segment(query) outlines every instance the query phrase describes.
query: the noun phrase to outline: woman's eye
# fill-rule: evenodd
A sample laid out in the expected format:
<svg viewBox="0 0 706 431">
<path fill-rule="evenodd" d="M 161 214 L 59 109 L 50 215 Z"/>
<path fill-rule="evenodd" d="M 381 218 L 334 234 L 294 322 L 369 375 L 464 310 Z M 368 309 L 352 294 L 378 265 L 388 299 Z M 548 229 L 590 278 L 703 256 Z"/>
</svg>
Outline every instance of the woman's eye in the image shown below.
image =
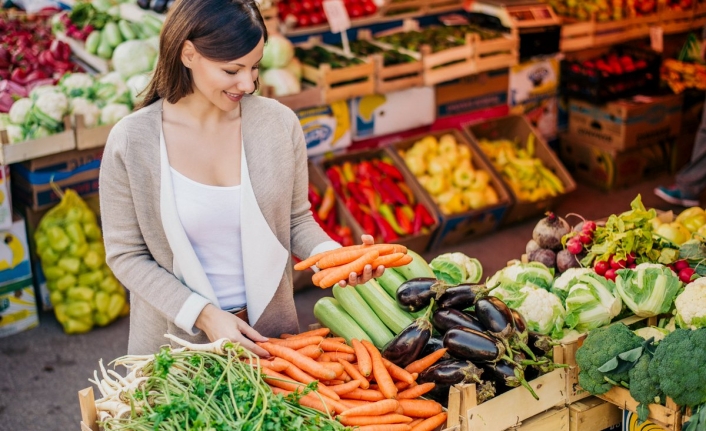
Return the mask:
<svg viewBox="0 0 706 431">
<path fill-rule="evenodd" d="M 234 71 L 224 70 L 225 73 L 229 75 L 235 75 L 239 72 L 238 71 Z"/>
<path fill-rule="evenodd" d="M 260 69 L 260 65 L 258 64 L 254 66 L 253 67 L 254 70 L 258 70 Z"/>
</svg>

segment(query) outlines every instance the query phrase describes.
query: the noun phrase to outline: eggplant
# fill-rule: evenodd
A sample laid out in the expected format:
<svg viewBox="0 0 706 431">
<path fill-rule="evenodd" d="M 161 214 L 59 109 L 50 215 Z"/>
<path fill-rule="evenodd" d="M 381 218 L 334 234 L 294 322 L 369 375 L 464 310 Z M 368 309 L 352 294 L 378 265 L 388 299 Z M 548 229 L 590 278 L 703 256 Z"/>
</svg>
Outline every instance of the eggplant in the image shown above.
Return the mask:
<svg viewBox="0 0 706 431">
<path fill-rule="evenodd" d="M 462 284 L 447 289 L 438 299 L 437 303 L 440 308 L 450 308 L 458 310 L 463 310 L 473 306 L 477 300 L 486 296 L 488 292 L 484 285 Z"/>
<path fill-rule="evenodd" d="M 165 12 L 167 8 L 167 4 L 168 0 L 153 0 L 151 7 L 152 10 L 157 13 L 163 13 Z"/>
<path fill-rule="evenodd" d="M 531 393 L 534 398 L 538 400 L 540 398 L 526 380 L 524 375 L 524 371 L 522 367 L 506 360 L 501 360 L 494 364 L 486 364 L 483 366 L 484 372 L 488 373 L 487 379 L 496 382 L 496 387 L 498 386 L 502 387 L 503 384 L 509 387 L 516 387 L 523 386 Z"/>
<path fill-rule="evenodd" d="M 446 360 L 433 365 L 419 375 L 417 382 L 421 384 L 431 382 L 435 383 L 434 389 L 424 395 L 435 400 L 446 406 L 448 403 L 448 396 L 450 387 L 457 384 L 464 383 L 474 383 L 478 384 L 477 394 L 480 402 L 481 395 L 485 399 L 492 398 L 495 394 L 493 386 L 481 380 L 482 370 L 471 362 L 467 361 L 451 360 Z"/>
<path fill-rule="evenodd" d="M 483 298 L 477 301 L 475 307 L 475 312 L 476 316 L 482 325 L 486 328 L 488 333 L 503 340 L 508 340 L 514 333 L 513 315 L 510 309 L 500 298 L 492 297 Z"/>
<path fill-rule="evenodd" d="M 527 333 L 528 331 L 527 323 L 523 317 L 518 311 L 514 309 L 510 309 L 513 319 L 513 325 L 516 332 L 521 333 Z"/>
<path fill-rule="evenodd" d="M 472 329 L 460 327 L 456 327 L 447 331 L 443 339 L 444 347 L 448 348 L 448 353 L 455 358 L 476 361 L 480 363 L 494 363 L 504 358 L 506 351 L 505 345 L 499 340 L 485 333 Z"/>
<path fill-rule="evenodd" d="M 483 332 L 485 329 L 475 317 L 461 311 L 453 309 L 439 309 L 432 315 L 432 322 L 436 330 L 443 335 L 451 328 L 459 326 Z"/>
<path fill-rule="evenodd" d="M 531 366 L 526 368 L 524 372 L 525 374 L 525 378 L 527 381 L 531 381 L 542 375 L 542 374 L 539 368 L 535 366 Z"/>
<path fill-rule="evenodd" d="M 536 356 L 544 356 L 548 353 L 551 352 L 554 346 L 560 344 L 553 341 L 552 338 L 546 335 L 530 331 L 528 333 L 528 346 Z"/>
<path fill-rule="evenodd" d="M 420 357 L 424 357 L 434 352 L 444 348 L 443 343 L 443 339 L 432 336 L 421 352 Z"/>
<path fill-rule="evenodd" d="M 384 348 L 382 352 L 382 356 L 398 366 L 403 368 L 420 358 L 421 353 L 431 338 L 433 329 L 432 325 L 429 319 L 433 307 L 429 307 L 426 313 L 420 317 L 393 338 Z"/>
<path fill-rule="evenodd" d="M 397 290 L 396 297 L 398 304 L 403 308 L 412 312 L 420 311 L 430 305 L 431 301 L 440 293 L 439 289 L 444 289 L 446 285 L 435 278 L 414 278 L 407 281 L 400 285 Z"/>
<path fill-rule="evenodd" d="M 150 7 L 150 0 L 137 0 L 137 5 L 142 9 L 149 9 Z"/>
<path fill-rule="evenodd" d="M 532 360 L 536 361 L 537 359 L 536 355 L 527 344 L 529 335 L 527 323 L 521 314 L 516 310 L 510 309 L 513 319 L 514 334 L 509 344 L 513 347 L 518 347 L 531 357 Z"/>
</svg>

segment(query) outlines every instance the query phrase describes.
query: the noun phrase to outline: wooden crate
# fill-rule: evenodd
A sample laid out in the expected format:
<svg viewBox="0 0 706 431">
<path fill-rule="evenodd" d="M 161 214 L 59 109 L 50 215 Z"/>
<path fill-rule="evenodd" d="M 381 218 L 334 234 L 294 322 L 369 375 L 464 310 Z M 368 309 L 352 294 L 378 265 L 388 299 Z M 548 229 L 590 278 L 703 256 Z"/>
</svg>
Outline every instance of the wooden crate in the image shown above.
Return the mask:
<svg viewBox="0 0 706 431">
<path fill-rule="evenodd" d="M 478 405 L 476 399 L 475 385 L 457 385 L 451 388 L 449 395 L 448 416 L 446 430 L 451 431 L 503 431 L 509 428 L 520 426 L 522 422 L 534 417 L 555 407 L 565 408 L 566 398 L 564 391 L 566 374 L 563 369 L 558 369 L 528 382 L 541 399 L 535 400 L 526 388 L 520 387 L 516 388 L 483 403 Z M 532 431 L 539 429 L 531 427 Z"/>
<path fill-rule="evenodd" d="M 100 74 L 108 73 L 112 68 L 111 61 L 110 61 L 89 53 L 85 48 L 85 43 L 67 36 L 63 33 L 58 33 L 54 36 L 59 40 L 68 44 L 71 49 L 74 56 L 88 66 L 96 70 Z"/>
<path fill-rule="evenodd" d="M 659 25 L 662 29 L 664 34 L 676 34 L 690 31 L 693 27 L 693 24 L 696 12 L 696 2 L 694 2 L 693 7 L 684 11 L 678 11 L 669 9 L 665 4 L 661 4 L 659 14 L 660 20 Z"/>
<path fill-rule="evenodd" d="M 113 124 L 96 126 L 91 128 L 86 128 L 83 115 L 75 115 L 74 129 L 76 138 L 76 149 L 81 150 L 102 147 L 106 145 L 110 131 L 112 130 Z"/>
<path fill-rule="evenodd" d="M 622 412 L 617 406 L 596 397 L 590 397 L 580 401 L 573 403 L 568 406 L 570 420 L 569 431 L 602 431 L 618 425 L 622 424 Z"/>
<path fill-rule="evenodd" d="M 42 138 L 11 144 L 6 130 L 0 130 L 0 165 L 7 165 L 75 149 L 76 145 L 75 134 L 68 116 L 64 120 L 65 131 L 61 132 Z"/>
<path fill-rule="evenodd" d="M 285 96 L 275 96 L 271 87 L 266 86 L 262 86 L 261 94 L 262 96 L 275 99 L 286 106 L 295 111 L 302 109 L 325 105 L 324 97 L 322 88 L 315 86 L 310 86 L 302 85 L 302 89 L 299 93 Z"/>
<path fill-rule="evenodd" d="M 650 33 L 650 27 L 658 24 L 660 20 L 659 13 L 647 16 L 627 18 L 620 20 L 605 22 L 597 22 L 595 18 L 589 21 L 581 21 L 565 20 L 561 32 L 560 48 L 562 52 L 569 52 L 598 47 L 615 45 L 632 40 L 647 37 Z"/>
<path fill-rule="evenodd" d="M 549 430 L 554 431 L 569 431 L 570 427 L 570 413 L 568 407 L 554 407 L 554 408 L 523 421 L 517 426 L 509 428 L 508 431 L 545 431 Z"/>
<path fill-rule="evenodd" d="M 402 64 L 387 66 L 384 65 L 384 58 L 382 54 L 375 54 L 371 56 L 375 64 L 375 94 L 381 94 L 404 90 L 410 88 L 424 86 L 424 70 L 419 54 L 402 49 L 397 49 L 385 44 L 376 41 L 368 29 L 358 31 L 358 39 L 365 40 L 386 50 L 393 50 L 414 57 L 415 61 Z"/>
<path fill-rule="evenodd" d="M 682 417 L 681 409 L 671 398 L 667 398 L 665 406 L 652 404 L 649 405 L 649 421 L 654 423 L 662 427 L 667 431 L 681 431 Z M 636 413 L 638 402 L 632 398 L 628 389 L 616 386 L 604 394 L 598 397 L 617 406 L 618 408 Z"/>
<path fill-rule="evenodd" d="M 459 0 L 387 0 L 378 10 L 377 15 L 381 17 L 399 17 L 403 15 L 406 17 L 417 16 L 454 11 L 459 10 L 463 8 L 463 2 Z"/>
<path fill-rule="evenodd" d="M 329 103 L 374 94 L 375 90 L 374 76 L 375 72 L 375 65 L 371 58 L 362 58 L 366 63 L 333 70 L 329 64 L 321 64 L 316 68 L 302 63 L 302 78 L 321 88 L 323 103 Z M 306 43 L 299 45 L 304 48 L 309 48 L 317 45 L 340 55 L 347 56 L 344 52 L 333 46 L 323 45 L 320 38 L 312 37 Z"/>
</svg>

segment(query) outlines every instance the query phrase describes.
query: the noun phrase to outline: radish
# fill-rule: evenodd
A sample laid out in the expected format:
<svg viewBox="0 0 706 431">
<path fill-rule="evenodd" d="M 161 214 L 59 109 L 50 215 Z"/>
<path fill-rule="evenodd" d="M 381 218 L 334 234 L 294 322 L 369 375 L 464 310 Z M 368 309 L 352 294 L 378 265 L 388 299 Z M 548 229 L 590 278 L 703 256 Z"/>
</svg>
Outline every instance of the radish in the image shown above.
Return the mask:
<svg viewBox="0 0 706 431">
<path fill-rule="evenodd" d="M 605 278 L 615 282 L 617 275 L 616 270 L 612 268 L 608 269 L 607 269 L 604 275 Z"/>
<path fill-rule="evenodd" d="M 583 232 L 591 235 L 592 237 L 593 231 L 594 233 L 597 228 L 597 224 L 593 221 L 586 221 L 583 223 L 582 230 Z"/>
<path fill-rule="evenodd" d="M 685 269 L 688 268 L 689 268 L 689 264 L 686 260 L 682 259 L 683 260 L 679 260 L 673 263 L 674 268 L 676 272 L 680 272 Z"/>
<path fill-rule="evenodd" d="M 581 242 L 576 238 L 578 237 L 572 237 L 567 243 L 567 249 L 570 253 L 575 255 L 580 254 L 583 250 L 583 246 Z"/>
<path fill-rule="evenodd" d="M 695 269 L 688 267 L 681 269 L 678 274 L 681 281 L 686 284 L 690 283 L 695 273 Z"/>
<path fill-rule="evenodd" d="M 631 253 L 627 254 L 626 258 L 628 265 L 634 264 L 636 260 L 636 256 L 635 252 L 629 252 Z"/>
<path fill-rule="evenodd" d="M 582 244 L 586 245 L 590 244 L 593 240 L 592 236 L 591 236 L 585 233 L 585 232 L 578 235 L 579 240 Z"/>
<path fill-rule="evenodd" d="M 605 276 L 607 270 L 611 268 L 610 267 L 609 263 L 606 261 L 596 261 L 594 264 L 594 268 L 595 272 L 599 275 Z"/>
</svg>

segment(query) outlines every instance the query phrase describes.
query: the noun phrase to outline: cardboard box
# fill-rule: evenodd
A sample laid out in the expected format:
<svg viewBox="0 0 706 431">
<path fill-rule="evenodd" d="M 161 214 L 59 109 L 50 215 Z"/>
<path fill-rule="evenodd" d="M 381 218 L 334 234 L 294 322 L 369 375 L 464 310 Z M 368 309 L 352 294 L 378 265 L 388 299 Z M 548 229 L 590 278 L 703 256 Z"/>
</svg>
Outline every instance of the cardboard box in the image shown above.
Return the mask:
<svg viewBox="0 0 706 431">
<path fill-rule="evenodd" d="M 609 146 L 586 142 L 573 135 L 564 135 L 561 140 L 561 158 L 567 167 L 577 179 L 605 190 L 609 190 L 626 186 L 640 182 L 657 174 L 669 170 L 673 145 L 664 143 L 622 151 L 617 150 Z"/>
<path fill-rule="evenodd" d="M 39 322 L 34 292 L 30 279 L 28 286 L 0 294 L 0 338 L 16 334 L 35 327 L 39 325 Z"/>
<path fill-rule="evenodd" d="M 10 166 L 6 165 L 4 166 L 0 166 L 0 230 L 5 230 L 11 228 L 13 222 L 12 215 L 12 204 L 10 170 Z"/>
<path fill-rule="evenodd" d="M 413 128 L 431 125 L 435 120 L 434 103 L 434 87 L 417 87 L 391 93 L 370 95 L 351 99 L 351 117 L 352 133 L 354 141 L 390 134 Z"/>
<path fill-rule="evenodd" d="M 638 425 L 638 418 L 636 414 L 628 410 L 622 410 L 622 424 L 621 431 L 670 431 L 667 429 L 659 426 L 648 420 L 642 424 Z"/>
<path fill-rule="evenodd" d="M 296 111 L 298 117 L 302 126 L 307 146 L 307 153 L 310 157 L 347 148 L 351 145 L 352 141 L 351 137 L 350 114 L 349 106 L 347 101 L 338 101 L 330 104 Z"/>
<path fill-rule="evenodd" d="M 32 273 L 24 219 L 16 217 L 10 229 L 0 232 L 0 269 L 0 320 L 0 337 L 8 336 L 29 329 L 38 325 L 38 321 L 35 297 L 32 285 Z"/>
<path fill-rule="evenodd" d="M 570 419 L 569 431 L 620 431 L 622 424 L 622 412 L 617 406 L 595 397 L 590 397 L 583 400 L 573 403 L 568 406 Z"/>
<path fill-rule="evenodd" d="M 569 133 L 585 141 L 605 145 L 618 150 L 622 150 L 653 145 L 666 141 L 679 135 L 681 123 L 682 95 L 671 95 L 658 97 L 615 101 L 602 106 L 597 106 L 590 103 L 574 99 L 570 100 L 569 125 Z"/>
<path fill-rule="evenodd" d="M 464 131 L 470 136 L 473 146 L 482 139 L 496 140 L 503 139 L 517 140 L 525 145 L 531 133 L 535 138 L 535 156 L 541 160 L 546 168 L 552 171 L 561 181 L 564 187 L 564 193 L 560 195 L 533 202 L 519 200 L 511 188 L 507 186 L 509 192 L 513 199 L 513 205 L 506 215 L 501 224 L 505 225 L 539 215 L 556 206 L 563 196 L 575 190 L 576 184 L 571 176 L 554 152 L 549 147 L 539 134 L 523 116 L 510 115 L 502 118 L 494 119 L 464 126 Z"/>
<path fill-rule="evenodd" d="M 459 130 L 452 129 L 423 134 L 398 143 L 390 147 L 391 156 L 397 160 L 398 164 L 408 171 L 404 160 L 397 151 L 410 149 L 419 140 L 425 136 L 433 136 L 437 138 L 447 134 L 454 136 L 458 145 L 468 146 L 471 151 L 471 159 L 474 170 L 482 170 L 490 174 L 490 183 L 498 195 L 498 203 L 486 207 L 455 214 L 444 214 L 435 203 L 434 209 L 440 221 L 440 225 L 434 237 L 430 246 L 432 250 L 440 247 L 457 243 L 495 230 L 499 225 L 505 213 L 512 204 L 512 200 L 502 181 L 497 175 L 492 167 L 467 140 Z M 433 202 L 434 198 L 419 184 L 419 189 Z"/>
<path fill-rule="evenodd" d="M 435 85 L 436 113 L 437 118 L 453 116 L 486 110 L 500 106 L 508 105 L 509 74 L 507 69 L 500 69 L 469 76 L 446 83 Z"/>
<path fill-rule="evenodd" d="M 547 142 L 556 139 L 558 132 L 558 106 L 559 100 L 557 96 L 552 95 L 530 99 L 520 104 L 510 108 L 510 113 L 518 115 L 523 115 Z"/>
<path fill-rule="evenodd" d="M 54 188 L 61 190 L 68 188 L 75 190 L 82 197 L 97 195 L 99 187 L 99 162 L 95 165 L 91 164 L 82 166 L 74 171 L 54 174 L 45 173 L 34 173 L 24 170 L 21 166 L 13 167 L 12 171 L 13 189 L 13 194 L 19 202 L 35 210 L 47 209 L 61 202 L 61 198 Z"/>
<path fill-rule="evenodd" d="M 87 164 L 102 160 L 103 148 L 95 148 L 93 149 L 68 151 L 48 156 L 26 161 L 20 164 L 30 172 L 47 171 L 54 171 L 69 172 Z"/>
<path fill-rule="evenodd" d="M 515 65 L 510 68 L 509 82 L 509 105 L 512 107 L 540 98 L 544 98 L 557 95 L 559 85 L 560 67 L 559 69 L 560 60 L 556 55 L 548 58 L 531 60 Z"/>
</svg>

